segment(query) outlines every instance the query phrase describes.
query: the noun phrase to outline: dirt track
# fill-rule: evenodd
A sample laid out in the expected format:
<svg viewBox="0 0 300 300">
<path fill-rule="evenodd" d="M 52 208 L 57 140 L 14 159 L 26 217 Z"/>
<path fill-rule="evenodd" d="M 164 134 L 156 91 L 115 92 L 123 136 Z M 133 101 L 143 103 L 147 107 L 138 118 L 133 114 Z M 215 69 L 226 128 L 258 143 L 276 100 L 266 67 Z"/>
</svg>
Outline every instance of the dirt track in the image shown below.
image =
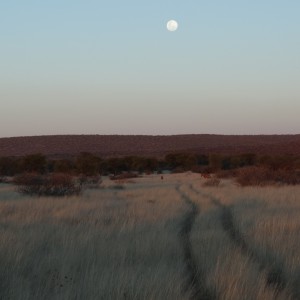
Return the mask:
<svg viewBox="0 0 300 300">
<path fill-rule="evenodd" d="M 231 240 L 242 253 L 250 258 L 254 263 L 258 265 L 259 270 L 266 273 L 266 287 L 270 288 L 275 290 L 275 294 L 278 295 L 286 288 L 287 282 L 284 276 L 284 268 L 279 262 L 274 255 L 270 254 L 273 258 L 273 263 L 271 264 L 263 259 L 247 241 L 243 236 L 238 227 L 235 220 L 233 212 L 231 207 L 226 205 L 222 204 L 220 200 L 211 195 L 199 192 L 199 191 L 192 187 L 193 191 L 197 193 L 202 196 L 209 198 L 212 202 L 214 204 L 220 208 L 221 212 L 221 220 L 222 226 L 224 230 L 227 234 Z"/>
<path fill-rule="evenodd" d="M 188 211 L 184 217 L 180 230 L 180 242 L 182 246 L 184 258 L 186 269 L 186 278 L 185 292 L 191 289 L 193 293 L 191 299 L 212 300 L 216 299 L 214 293 L 207 288 L 205 280 L 205 275 L 201 269 L 197 264 L 194 257 L 192 246 L 190 239 L 190 234 L 196 218 L 199 212 L 199 208 L 185 193 L 180 190 L 180 187 L 177 187 L 177 191 L 178 191 L 182 198 L 189 207 Z"/>
</svg>

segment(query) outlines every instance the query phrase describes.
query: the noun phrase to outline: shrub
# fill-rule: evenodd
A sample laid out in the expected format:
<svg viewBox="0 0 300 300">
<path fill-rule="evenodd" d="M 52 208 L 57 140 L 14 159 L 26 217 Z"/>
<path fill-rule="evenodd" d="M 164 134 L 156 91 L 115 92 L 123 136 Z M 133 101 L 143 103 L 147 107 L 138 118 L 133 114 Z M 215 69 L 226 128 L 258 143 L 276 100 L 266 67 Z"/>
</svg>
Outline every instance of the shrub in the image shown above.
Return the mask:
<svg viewBox="0 0 300 300">
<path fill-rule="evenodd" d="M 280 169 L 280 170 L 273 172 L 275 181 L 281 183 L 291 185 L 295 185 L 300 184 L 300 173 L 294 170 L 290 170 Z"/>
<path fill-rule="evenodd" d="M 45 180 L 46 182 L 44 192 L 45 195 L 62 196 L 68 195 L 79 194 L 81 190 L 81 186 L 77 184 L 74 180 L 72 176 L 65 174 L 59 173 L 55 173 L 48 176 L 47 176 Z"/>
<path fill-rule="evenodd" d="M 171 173 L 177 174 L 180 173 L 184 173 L 186 170 L 184 168 L 180 167 L 175 167 L 177 168 L 172 169 Z"/>
<path fill-rule="evenodd" d="M 210 154 L 209 157 L 209 165 L 210 169 L 214 171 L 214 172 L 221 169 L 222 167 L 223 161 L 222 163 L 223 158 L 222 155 L 216 154 Z"/>
<path fill-rule="evenodd" d="M 17 185 L 18 187 L 18 191 L 22 193 L 28 194 L 32 194 L 37 193 L 44 182 L 43 177 L 42 175 L 35 173 L 24 173 L 14 177 L 13 183 Z"/>
<path fill-rule="evenodd" d="M 42 175 L 34 173 L 25 173 L 15 177 L 14 182 L 18 187 L 18 191 L 25 194 L 33 195 L 35 194 L 40 196 L 44 195 L 49 196 L 64 196 L 68 195 L 79 194 L 81 190 L 81 185 L 77 184 L 72 177 L 72 176 L 60 173 L 56 173 L 48 175 Z"/>
<path fill-rule="evenodd" d="M 237 176 L 238 174 L 238 169 L 232 169 L 230 170 L 221 170 L 216 172 L 215 175 L 218 178 L 226 179 L 231 178 L 233 178 Z"/>
<path fill-rule="evenodd" d="M 221 179 L 216 178 L 212 178 L 207 180 L 201 185 L 203 186 L 210 187 L 214 187 L 219 186 L 221 181 L 219 180 Z"/>
<path fill-rule="evenodd" d="M 242 186 L 247 186 L 252 185 L 261 186 L 275 184 L 286 184 L 293 185 L 300 184 L 300 174 L 295 171 L 282 169 L 274 170 L 264 167 L 251 167 L 245 168 L 239 170 L 237 178 L 237 182 Z"/>
<path fill-rule="evenodd" d="M 165 156 L 165 162 L 169 169 L 171 169 L 174 173 L 178 173 L 177 169 L 178 170 L 183 170 L 183 172 L 191 169 L 192 167 L 197 165 L 198 159 L 198 157 L 200 162 L 201 160 L 201 156 L 200 158 L 195 155 L 196 154 L 186 153 L 170 153 Z"/>
<path fill-rule="evenodd" d="M 43 154 L 37 153 L 38 154 L 34 154 L 28 155 L 23 157 L 21 161 L 21 169 L 23 172 L 27 172 L 32 173 L 32 172 L 37 173 L 44 173 L 46 170 L 47 161 L 45 156 Z"/>
<path fill-rule="evenodd" d="M 13 176 L 19 172 L 20 166 L 18 159 L 11 157 L 0 157 L 0 176 Z"/>
<path fill-rule="evenodd" d="M 90 176 L 81 175 L 78 179 L 80 185 L 84 188 L 99 188 L 102 182 L 100 175 Z"/>
<path fill-rule="evenodd" d="M 74 172 L 75 166 L 74 162 L 72 160 L 66 159 L 60 159 L 62 160 L 58 160 L 52 161 L 53 165 L 53 171 L 59 173 L 65 173 L 72 174 L 70 173 Z"/>
<path fill-rule="evenodd" d="M 99 174 L 101 161 L 102 161 L 100 158 L 90 153 L 83 152 L 77 157 L 75 165 L 78 173 L 80 174 L 84 174 L 88 176 L 94 176 L 98 174 Z"/>
<path fill-rule="evenodd" d="M 110 176 L 110 179 L 113 180 L 120 180 L 124 179 L 137 178 L 138 176 L 137 174 L 128 172 L 129 173 L 124 173 L 117 175 Z"/>
</svg>

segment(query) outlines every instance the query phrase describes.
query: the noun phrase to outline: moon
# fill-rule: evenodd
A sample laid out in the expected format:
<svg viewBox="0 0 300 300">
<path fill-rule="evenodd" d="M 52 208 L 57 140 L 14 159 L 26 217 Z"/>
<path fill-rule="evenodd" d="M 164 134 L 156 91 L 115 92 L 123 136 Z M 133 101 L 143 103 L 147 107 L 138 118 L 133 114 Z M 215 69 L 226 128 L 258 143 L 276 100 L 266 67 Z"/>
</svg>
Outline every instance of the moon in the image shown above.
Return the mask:
<svg viewBox="0 0 300 300">
<path fill-rule="evenodd" d="M 178 28 L 178 22 L 174 20 L 171 20 L 167 22 L 167 30 L 172 32 L 177 30 Z"/>
</svg>

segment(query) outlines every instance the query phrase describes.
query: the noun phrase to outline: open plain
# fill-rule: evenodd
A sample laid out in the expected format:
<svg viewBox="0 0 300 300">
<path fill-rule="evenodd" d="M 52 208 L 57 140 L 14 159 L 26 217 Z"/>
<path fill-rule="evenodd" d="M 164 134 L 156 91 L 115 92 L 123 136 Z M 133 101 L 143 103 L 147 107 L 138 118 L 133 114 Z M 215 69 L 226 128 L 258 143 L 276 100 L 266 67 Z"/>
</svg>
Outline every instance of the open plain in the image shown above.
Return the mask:
<svg viewBox="0 0 300 300">
<path fill-rule="evenodd" d="M 61 198 L 26 196 L 17 193 L 14 186 L 7 184 L 0 185 L 0 228 L 1 232 L 0 255 L 0 299 L 236 299 L 300 299 L 300 245 L 299 232 L 300 186 L 266 187 L 240 187 L 229 180 L 222 180 L 218 186 L 202 186 L 207 181 L 196 174 L 189 172 L 178 174 L 150 175 L 128 180 L 114 182 L 105 177 L 99 189 L 86 189 L 80 196 L 70 196 Z"/>
</svg>

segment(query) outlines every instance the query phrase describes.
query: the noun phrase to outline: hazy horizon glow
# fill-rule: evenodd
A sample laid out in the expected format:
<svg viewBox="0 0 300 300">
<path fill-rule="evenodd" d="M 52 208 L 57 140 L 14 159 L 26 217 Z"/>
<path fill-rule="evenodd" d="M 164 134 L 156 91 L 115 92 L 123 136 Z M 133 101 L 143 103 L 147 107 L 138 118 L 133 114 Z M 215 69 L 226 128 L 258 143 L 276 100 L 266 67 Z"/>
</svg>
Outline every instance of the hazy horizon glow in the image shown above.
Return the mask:
<svg viewBox="0 0 300 300">
<path fill-rule="evenodd" d="M 1 38 L 0 57 L 0 137 L 57 134 L 149 134 L 153 135 L 209 133 L 216 134 L 300 134 L 299 114 L 300 110 L 300 1 L 283 2 L 278 0 L 228 1 L 154 1 L 97 1 L 61 0 L 43 1 L 31 0 L 25 1 L 13 0 L 0 2 L 0 34 Z M 172 19 L 177 20 L 181 27 L 175 32 L 169 32 L 166 28 L 166 22 Z"/>
</svg>

